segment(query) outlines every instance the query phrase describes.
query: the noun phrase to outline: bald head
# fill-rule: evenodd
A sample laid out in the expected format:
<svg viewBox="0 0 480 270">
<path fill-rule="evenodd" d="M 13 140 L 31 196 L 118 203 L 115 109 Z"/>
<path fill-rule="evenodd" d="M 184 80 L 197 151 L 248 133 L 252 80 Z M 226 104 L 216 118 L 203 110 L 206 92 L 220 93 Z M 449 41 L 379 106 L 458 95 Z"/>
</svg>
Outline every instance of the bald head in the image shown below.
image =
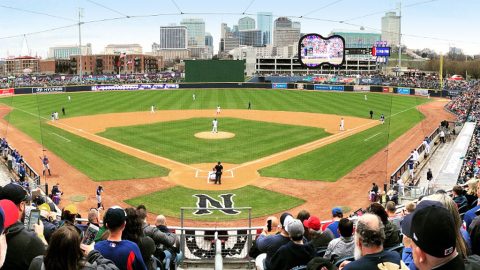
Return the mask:
<svg viewBox="0 0 480 270">
<path fill-rule="evenodd" d="M 384 228 L 383 224 L 381 220 L 378 216 L 373 214 L 367 213 L 360 217 L 358 220 L 356 228 L 356 235 L 363 246 L 368 247 L 382 246 L 385 239 L 385 235 Z"/>
<path fill-rule="evenodd" d="M 158 215 L 156 218 L 155 226 L 156 224 L 156 226 L 160 226 L 161 225 L 166 226 L 166 219 L 164 215 Z"/>
</svg>

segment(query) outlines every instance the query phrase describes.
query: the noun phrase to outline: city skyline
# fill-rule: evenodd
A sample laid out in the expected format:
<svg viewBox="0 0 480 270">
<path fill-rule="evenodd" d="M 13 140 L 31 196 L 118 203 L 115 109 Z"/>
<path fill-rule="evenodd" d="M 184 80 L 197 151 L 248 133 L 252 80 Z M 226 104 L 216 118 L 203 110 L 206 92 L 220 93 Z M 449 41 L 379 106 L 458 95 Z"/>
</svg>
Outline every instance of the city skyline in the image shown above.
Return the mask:
<svg viewBox="0 0 480 270">
<path fill-rule="evenodd" d="M 82 22 L 90 22 L 82 25 L 82 45 L 92 43 L 92 53 L 101 53 L 106 45 L 121 43 L 139 43 L 146 51 L 150 51 L 151 45 L 159 42 L 159 28 L 173 23 L 179 25 L 182 20 L 188 18 L 200 18 L 205 22 L 205 32 L 212 33 L 214 50 L 217 53 L 220 40 L 220 26 L 223 21 L 230 26 L 237 25 L 240 18 L 249 17 L 255 19 L 258 30 L 257 12 L 272 12 L 274 20 L 283 15 L 289 16 L 291 20 L 301 22 L 301 33 L 314 32 L 326 36 L 332 31 L 338 29 L 370 32 L 381 33 L 381 19 L 387 11 L 395 11 L 397 1 L 370 1 L 376 5 L 360 4 L 353 0 L 335 1 L 320 1 L 307 7 L 296 5 L 290 1 L 253 1 L 249 7 L 249 1 L 225 1 L 220 5 L 210 2 L 200 4 L 190 0 L 176 1 L 178 8 L 172 2 L 166 1 L 161 4 L 155 4 L 141 0 L 132 4 L 122 1 L 102 0 L 102 5 L 109 7 L 112 11 L 86 1 L 80 0 L 66 3 L 52 0 L 44 1 L 40 4 L 34 0 L 16 1 L 11 0 L 3 3 L 4 15 L 0 20 L 2 31 L 0 46 L 0 57 L 21 55 L 23 47 L 27 44 L 31 54 L 46 57 L 49 47 L 78 44 L 78 5 L 84 8 Z M 467 22 L 476 20 L 474 9 L 478 10 L 480 1 L 468 0 L 463 2 L 468 9 L 451 9 L 452 1 L 433 1 L 421 4 L 420 0 L 404 0 L 402 12 L 402 44 L 413 49 L 431 48 L 438 52 L 446 53 L 449 47 L 458 47 L 468 54 L 480 54 L 480 36 L 476 34 L 475 25 Z M 69 26 L 64 28 L 23 37 L 23 34 L 62 27 Z M 90 21 L 117 18 L 117 19 L 94 23 Z M 50 15 L 33 14 L 26 11 L 45 13 Z M 148 14 L 157 14 L 157 16 L 143 17 Z"/>
</svg>

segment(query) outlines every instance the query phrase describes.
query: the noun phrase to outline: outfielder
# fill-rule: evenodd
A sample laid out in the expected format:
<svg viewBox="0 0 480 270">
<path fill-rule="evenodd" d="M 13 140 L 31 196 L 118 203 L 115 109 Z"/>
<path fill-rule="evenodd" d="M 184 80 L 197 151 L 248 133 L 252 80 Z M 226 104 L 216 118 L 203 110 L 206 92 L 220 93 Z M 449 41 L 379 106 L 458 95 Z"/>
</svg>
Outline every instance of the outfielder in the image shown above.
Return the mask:
<svg viewBox="0 0 480 270">
<path fill-rule="evenodd" d="M 218 133 L 218 120 L 215 118 L 212 122 L 212 133 Z"/>
<path fill-rule="evenodd" d="M 193 101 L 197 100 L 196 99 L 196 96 L 194 92 L 192 96 Z"/>
<path fill-rule="evenodd" d="M 220 106 L 218 105 L 217 104 L 216 114 L 220 114 L 221 110 Z"/>
<path fill-rule="evenodd" d="M 154 113 L 155 113 L 155 106 L 153 105 L 151 105 L 151 111 L 149 112 Z"/>
</svg>

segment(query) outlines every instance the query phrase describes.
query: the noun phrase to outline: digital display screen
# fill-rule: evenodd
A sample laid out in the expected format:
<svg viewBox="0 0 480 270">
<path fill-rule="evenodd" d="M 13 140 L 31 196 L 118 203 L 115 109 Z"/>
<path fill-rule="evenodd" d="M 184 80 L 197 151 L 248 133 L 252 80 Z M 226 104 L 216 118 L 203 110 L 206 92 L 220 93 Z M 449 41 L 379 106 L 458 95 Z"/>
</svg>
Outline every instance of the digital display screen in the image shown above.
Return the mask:
<svg viewBox="0 0 480 270">
<path fill-rule="evenodd" d="M 373 47 L 372 50 L 372 54 L 373 56 L 388 57 L 390 56 L 390 47 Z"/>
<path fill-rule="evenodd" d="M 301 63 L 305 66 L 312 68 L 320 67 L 322 65 L 340 66 L 344 63 L 345 59 L 345 41 L 343 37 L 335 35 L 325 38 L 320 35 L 316 34 L 308 34 L 301 37 L 299 44 L 299 58 Z"/>
</svg>

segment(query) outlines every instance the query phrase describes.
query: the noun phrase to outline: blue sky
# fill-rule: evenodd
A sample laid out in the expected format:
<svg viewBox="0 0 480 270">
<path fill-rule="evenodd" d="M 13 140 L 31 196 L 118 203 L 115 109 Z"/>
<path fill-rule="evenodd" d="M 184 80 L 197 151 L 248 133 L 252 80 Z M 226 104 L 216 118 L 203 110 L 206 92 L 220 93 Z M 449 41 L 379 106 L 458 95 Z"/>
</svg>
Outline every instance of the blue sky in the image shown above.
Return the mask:
<svg viewBox="0 0 480 270">
<path fill-rule="evenodd" d="M 21 54 L 24 39 L 23 34 L 75 24 L 78 19 L 78 7 L 82 7 L 84 11 L 83 21 L 88 21 L 128 16 L 156 14 L 168 14 L 151 17 L 143 17 L 85 24 L 82 28 L 82 43 L 92 43 L 94 53 L 101 53 L 105 45 L 112 43 L 140 43 L 145 51 L 150 51 L 151 44 L 159 39 L 159 26 L 180 22 L 182 18 L 203 18 L 206 23 L 206 31 L 211 33 L 214 38 L 215 53 L 218 48 L 220 25 L 223 21 L 230 25 L 237 24 L 238 19 L 242 17 L 241 13 L 254 14 L 259 11 L 270 11 L 276 16 L 308 17 L 314 19 L 302 18 L 291 18 L 302 23 L 302 33 L 313 32 L 326 35 L 335 29 L 350 30 L 359 30 L 362 25 L 366 31 L 380 32 L 382 13 L 396 8 L 398 0 L 319 0 L 315 1 L 269 0 L 224 0 L 220 1 L 180 0 L 137 0 L 133 1 L 117 0 L 91 0 L 120 12 L 118 13 L 96 5 L 89 0 L 8 0 L 0 2 L 0 58 Z M 402 6 L 416 5 L 402 9 L 402 23 L 403 43 L 410 48 L 431 48 L 439 52 L 447 52 L 450 46 L 461 47 L 467 54 L 480 54 L 479 0 L 402 0 Z M 59 30 L 26 36 L 28 47 L 33 55 L 45 57 L 50 46 L 73 44 L 78 44 L 78 27 L 69 27 Z M 377 14 L 349 21 L 352 25 L 322 21 L 324 19 L 338 21 L 343 21 L 374 13 Z M 5 8 L 10 7 L 55 15 L 62 18 L 53 17 Z M 185 14 L 181 16 L 179 9 Z M 21 36 L 8 38 L 17 35 Z"/>
</svg>

